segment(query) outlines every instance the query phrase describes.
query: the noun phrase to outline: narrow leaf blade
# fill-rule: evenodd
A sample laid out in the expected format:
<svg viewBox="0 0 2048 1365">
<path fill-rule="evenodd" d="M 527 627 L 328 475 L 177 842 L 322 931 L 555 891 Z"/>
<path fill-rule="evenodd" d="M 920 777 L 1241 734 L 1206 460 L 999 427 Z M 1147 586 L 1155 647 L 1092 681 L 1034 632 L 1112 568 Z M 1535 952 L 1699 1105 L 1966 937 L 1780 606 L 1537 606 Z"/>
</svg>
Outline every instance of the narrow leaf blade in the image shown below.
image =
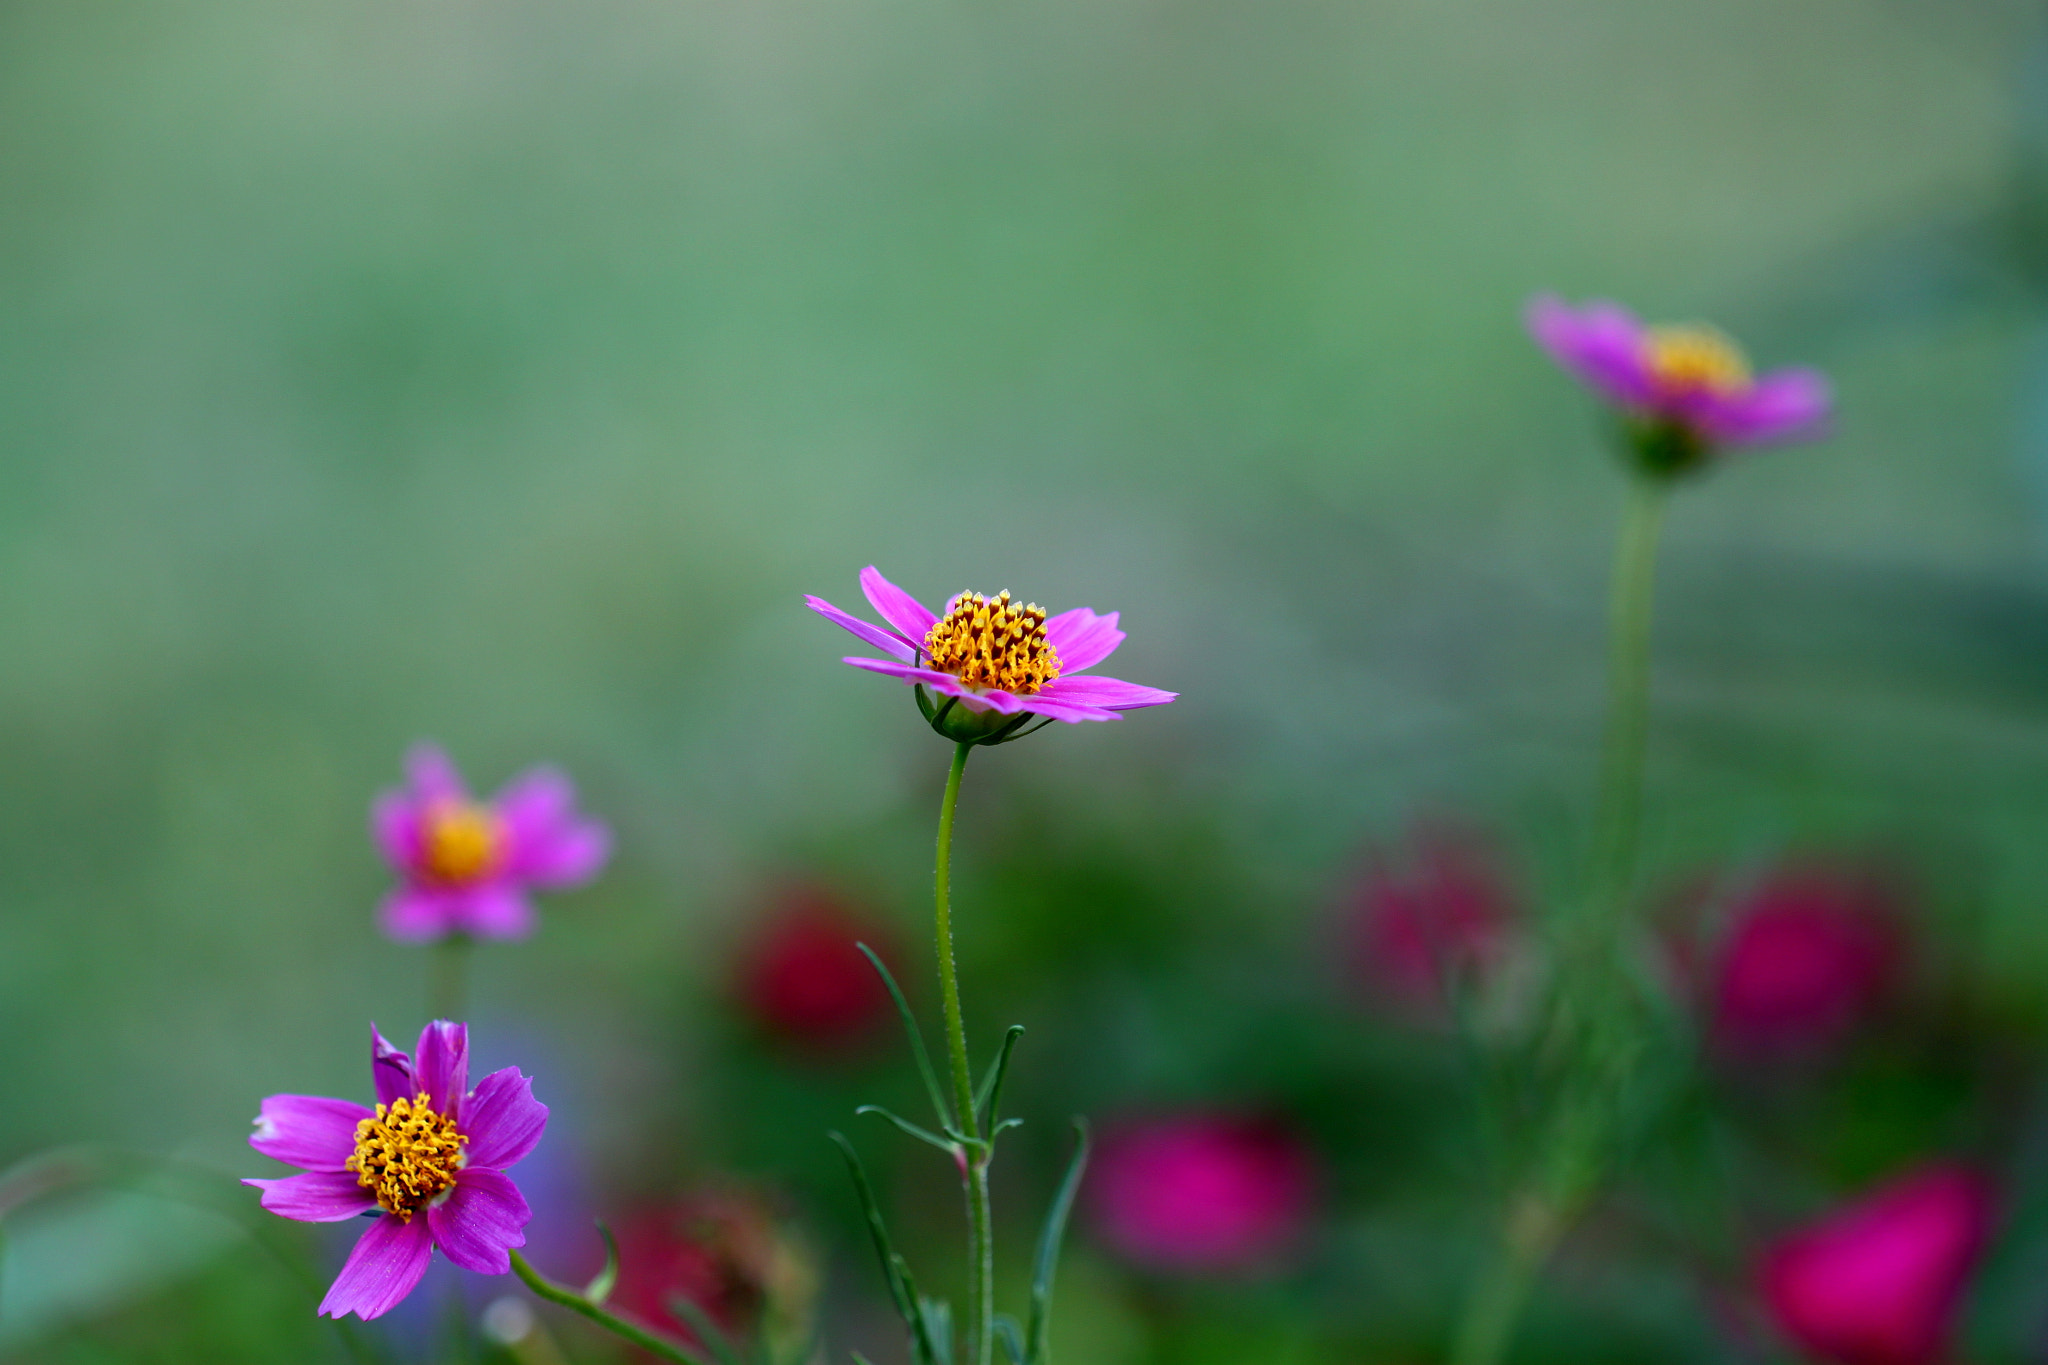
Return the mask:
<svg viewBox="0 0 2048 1365">
<path fill-rule="evenodd" d="M 1077 1118 L 1074 1122 L 1076 1137 L 1075 1152 L 1049 1209 L 1036 1250 L 1024 1365 L 1050 1365 L 1049 1329 L 1054 1277 L 1066 1226 L 1088 1159 L 1090 1143 L 1089 1131 L 1085 1120 Z"/>
</svg>

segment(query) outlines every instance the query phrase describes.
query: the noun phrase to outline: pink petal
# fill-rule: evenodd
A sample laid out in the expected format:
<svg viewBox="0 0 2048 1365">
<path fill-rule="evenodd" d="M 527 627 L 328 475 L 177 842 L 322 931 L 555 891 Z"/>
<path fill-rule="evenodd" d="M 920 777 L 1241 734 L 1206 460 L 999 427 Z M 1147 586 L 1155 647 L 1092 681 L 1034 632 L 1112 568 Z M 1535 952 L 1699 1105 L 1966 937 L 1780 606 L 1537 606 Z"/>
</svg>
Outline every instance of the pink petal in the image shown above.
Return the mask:
<svg viewBox="0 0 2048 1365">
<path fill-rule="evenodd" d="M 1084 721 L 1113 721 L 1122 719 L 1118 712 L 1049 696 L 1043 691 L 1022 700 L 1023 710 L 1067 723 L 1078 723 Z"/>
<path fill-rule="evenodd" d="M 1644 356 L 1644 327 L 1626 310 L 1610 302 L 1594 301 L 1576 310 L 1552 295 L 1533 299 L 1526 313 L 1527 326 L 1536 340 L 1555 360 L 1614 402 L 1633 407 L 1650 407 L 1658 395 Z"/>
<path fill-rule="evenodd" d="M 1078 676 L 1063 674 L 1038 692 L 1038 696 L 1110 710 L 1125 710 L 1166 704 L 1176 700 L 1177 693 L 1096 675 Z"/>
<path fill-rule="evenodd" d="M 522 774 L 506 785 L 492 800 L 491 805 L 514 838 L 542 833 L 573 817 L 575 798 L 574 786 L 565 774 L 553 766 L 541 766 Z"/>
<path fill-rule="evenodd" d="M 438 1113 L 453 1117 L 467 1088 L 468 1046 L 466 1024 L 437 1020 L 428 1024 L 420 1035 L 414 1069 L 418 1084 L 427 1095 L 430 1106 Z"/>
<path fill-rule="evenodd" d="M 405 872 L 418 866 L 420 845 L 419 810 L 414 800 L 404 792 L 388 792 L 376 798 L 372 808 L 371 825 L 373 840 L 381 854 L 394 869 Z"/>
<path fill-rule="evenodd" d="M 532 1082 L 513 1066 L 488 1075 L 462 1103 L 458 1125 L 469 1140 L 467 1155 L 469 1166 L 492 1169 L 508 1168 L 530 1154 L 542 1137 L 549 1115 L 548 1107 L 532 1097 Z"/>
<path fill-rule="evenodd" d="M 561 825 L 529 840 L 515 844 L 510 871 L 531 883 L 546 887 L 569 887 L 588 881 L 603 868 L 611 853 L 611 835 L 608 827 L 598 821 L 579 821 Z"/>
<path fill-rule="evenodd" d="M 1086 608 L 1076 608 L 1049 619 L 1045 627 L 1048 640 L 1059 656 L 1062 673 L 1078 672 L 1105 660 L 1127 637 L 1118 627 L 1119 613 L 1099 615 Z"/>
<path fill-rule="evenodd" d="M 814 596 L 805 596 L 806 605 L 822 616 L 854 634 L 865 642 L 896 657 L 907 661 L 915 657 L 915 642 L 906 641 L 899 633 L 872 625 L 839 609 L 822 599 Z"/>
<path fill-rule="evenodd" d="M 405 764 L 408 780 L 415 794 L 426 801 L 467 799 L 467 789 L 457 769 L 443 750 L 429 742 L 413 746 L 406 756 Z"/>
<path fill-rule="evenodd" d="M 938 619 L 905 591 L 882 576 L 873 565 L 862 569 L 860 580 L 864 594 L 877 613 L 909 642 L 917 643 L 922 641 Z"/>
<path fill-rule="evenodd" d="M 414 886 L 404 886 L 391 891 L 380 904 L 378 915 L 379 929 L 389 937 L 400 942 L 426 942 L 443 938 L 459 930 L 460 894 L 445 889 Z"/>
<path fill-rule="evenodd" d="M 466 1166 L 458 1175 L 455 1186 L 445 1199 L 426 1210 L 434 1239 L 452 1263 L 482 1274 L 504 1274 L 510 1270 L 509 1249 L 525 1245 L 524 1226 L 533 1219 L 530 1208 L 510 1178 L 499 1171 Z"/>
<path fill-rule="evenodd" d="M 537 926 L 537 915 L 530 901 L 522 890 L 509 883 L 497 883 L 472 888 L 459 899 L 457 911 L 457 926 L 460 931 L 480 939 L 520 939 L 531 935 Z"/>
<path fill-rule="evenodd" d="M 952 675 L 935 670 L 893 660 L 880 660 L 849 656 L 841 661 L 854 666 L 914 683 L 922 683 L 935 688 L 965 690 Z"/>
<path fill-rule="evenodd" d="M 311 1171 L 340 1172 L 353 1150 L 356 1125 L 372 1113 L 361 1104 L 339 1099 L 283 1094 L 264 1098 L 249 1144 L 259 1153 Z"/>
<path fill-rule="evenodd" d="M 1763 445 L 1822 435 L 1832 404 L 1831 390 L 1825 378 L 1813 370 L 1793 369 L 1768 373 L 1744 393 L 1710 397 L 1694 417 L 1702 433 L 1716 443 L 1735 446 Z"/>
<path fill-rule="evenodd" d="M 373 1080 L 378 1103 L 388 1104 L 400 1098 L 412 1098 L 420 1092 L 411 1059 L 388 1042 L 373 1025 Z"/>
<path fill-rule="evenodd" d="M 355 1311 L 365 1321 L 379 1317 L 401 1302 L 419 1282 L 430 1263 L 433 1241 L 428 1219 L 415 1215 L 408 1223 L 388 1214 L 379 1218 L 363 1233 L 318 1309 L 318 1313 L 338 1318 Z"/>
<path fill-rule="evenodd" d="M 375 1198 L 360 1185 L 356 1174 L 339 1171 L 317 1171 L 279 1179 L 245 1179 L 242 1183 L 262 1190 L 261 1205 L 265 1210 L 296 1221 L 319 1222 L 336 1222 L 359 1216 L 378 1207 Z"/>
</svg>

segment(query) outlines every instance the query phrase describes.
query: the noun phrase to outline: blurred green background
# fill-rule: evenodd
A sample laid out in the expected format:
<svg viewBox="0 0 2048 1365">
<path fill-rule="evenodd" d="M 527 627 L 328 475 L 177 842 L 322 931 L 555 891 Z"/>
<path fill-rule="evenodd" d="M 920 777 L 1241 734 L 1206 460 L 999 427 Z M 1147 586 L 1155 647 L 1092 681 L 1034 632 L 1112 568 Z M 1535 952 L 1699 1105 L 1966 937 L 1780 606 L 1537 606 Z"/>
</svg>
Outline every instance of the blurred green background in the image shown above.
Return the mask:
<svg viewBox="0 0 2048 1365">
<path fill-rule="evenodd" d="M 1765 364 L 1817 363 L 1837 380 L 1841 421 L 1824 446 L 1745 458 L 1685 491 L 1672 517 L 1657 642 L 1648 858 L 1657 876 L 1812 842 L 1893 848 L 1912 860 L 1999 1028 L 2048 1027 L 2048 604 L 2040 546 L 2048 502 L 2041 16 L 2015 0 L 1353 0 L 645 0 L 200 3 L 0 3 L 0 1098 L 0 1159 L 88 1138 L 263 1174 L 242 1139 L 261 1095 L 363 1091 L 365 1021 L 407 1036 L 420 1022 L 423 958 L 371 930 L 385 876 L 364 835 L 367 804 L 416 738 L 440 739 L 486 790 L 537 760 L 561 762 L 620 838 L 614 867 L 592 890 L 550 899 L 538 938 L 481 955 L 474 1017 L 519 1041 L 593 1172 L 736 1168 L 799 1191 L 832 1245 L 853 1225 L 819 1129 L 904 1079 L 892 1056 L 854 1079 L 736 1063 L 719 1007 L 722 964 L 766 882 L 792 869 L 852 881 L 921 944 L 932 812 L 946 756 L 897 686 L 838 666 L 850 641 L 801 608 L 805 591 L 857 607 L 856 570 L 870 561 L 930 602 L 965 587 L 1121 612 L 1130 637 L 1109 672 L 1182 692 L 1178 705 L 992 752 L 969 770 L 959 887 L 967 973 L 984 1027 L 1024 1018 L 1020 1103 L 1038 1126 L 1010 1249 L 1047 1184 L 1064 1112 L 1268 1087 L 1369 1116 L 1424 1096 L 1311 1064 L 1227 1000 L 1313 996 L 1307 942 L 1360 844 L 1442 809 L 1504 829 L 1540 887 L 1565 877 L 1590 804 L 1615 477 L 1590 405 L 1524 338 L 1518 310 L 1540 288 L 1721 322 Z M 15 1236 L 0 1284 L 0 1345 L 54 1358 L 238 1359 L 228 1309 L 162 1331 L 90 1325 L 193 1274 L 249 1278 L 231 1228 L 144 1202 L 76 1208 Z M 1383 1177 L 1343 1174 L 1325 1301 L 1389 1313 Z M 1167 1343 L 1083 1244 L 1074 1261 L 1076 1365 L 1201 1356 Z M 1251 1289 L 1222 1313 L 1237 1360 L 1349 1359 L 1284 1303 Z M 310 1351 L 309 1303 L 264 1280 L 288 1339 L 248 1327 L 249 1360 Z M 1400 1121 L 1329 1118 L 1340 1135 L 1391 1161 Z M 868 1264 L 848 1259 L 843 1294 L 871 1294 Z"/>
</svg>

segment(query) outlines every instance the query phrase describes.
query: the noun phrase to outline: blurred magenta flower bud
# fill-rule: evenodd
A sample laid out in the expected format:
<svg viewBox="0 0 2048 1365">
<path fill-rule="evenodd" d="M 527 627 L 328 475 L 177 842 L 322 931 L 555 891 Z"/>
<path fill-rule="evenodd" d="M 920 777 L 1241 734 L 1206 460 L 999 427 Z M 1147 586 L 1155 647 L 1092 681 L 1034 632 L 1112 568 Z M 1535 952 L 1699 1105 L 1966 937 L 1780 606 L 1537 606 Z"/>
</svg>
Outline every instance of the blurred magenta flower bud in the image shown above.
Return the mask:
<svg viewBox="0 0 2048 1365">
<path fill-rule="evenodd" d="M 1991 1193 L 1982 1178 L 1958 1165 L 1938 1164 L 1919 1169 L 1804 1229 L 1788 1235 L 1767 1251 L 1760 1272 L 1761 1293 L 1777 1325 L 1807 1353 L 1832 1365 L 1935 1365 L 1944 1358 L 1968 1281 L 1987 1239 L 1992 1215 Z"/>
<path fill-rule="evenodd" d="M 1100 1240 L 1132 1262 L 1149 1269 L 1185 1274 L 1225 1274 L 1257 1271 L 1282 1258 L 1301 1238 L 1311 1216 L 1316 1184 L 1315 1162 L 1294 1134 L 1275 1122 L 1209 1113 L 1188 1113 L 1134 1121 L 1110 1130 L 1090 1171 L 1088 1189 Z"/>
<path fill-rule="evenodd" d="M 1755 376 L 1740 348 L 1722 332 L 1702 325 L 1646 326 L 1620 305 L 1598 300 L 1577 308 L 1547 294 L 1530 302 L 1526 324 L 1539 345 L 1559 363 L 1624 415 L 1631 453 L 1646 472 L 1670 476 L 1702 467 L 1722 448 L 1767 445 L 1816 437 L 1826 422 L 1832 403 L 1828 382 L 1812 369 L 1786 369 Z"/>
<path fill-rule="evenodd" d="M 1413 1015 L 1440 1016 L 1452 976 L 1486 976 L 1504 957 L 1519 908 L 1500 854 L 1478 835 L 1442 826 L 1419 827 L 1395 853 L 1375 853 L 1347 896 L 1343 921 L 1345 961 L 1352 977 L 1376 999 Z"/>
<path fill-rule="evenodd" d="M 488 801 L 472 798 L 452 761 L 434 745 L 420 745 L 406 756 L 407 788 L 382 794 L 373 805 L 372 832 L 378 847 L 402 881 L 380 906 L 379 923 L 386 935 L 402 941 L 433 941 L 459 934 L 479 938 L 521 938 L 533 932 L 536 920 L 528 890 L 574 886 L 595 877 L 610 855 L 610 833 L 604 825 L 577 814 L 573 786 L 560 771 L 542 766 L 523 774 Z"/>
<path fill-rule="evenodd" d="M 703 1189 L 642 1207 L 622 1218 L 618 1228 L 619 1276 L 610 1304 L 650 1328 L 709 1350 L 691 1323 L 671 1305 L 678 1297 L 696 1305 L 721 1332 L 739 1344 L 762 1338 L 779 1349 L 806 1337 L 819 1283 L 815 1264 L 805 1245 L 785 1229 L 761 1196 L 741 1188 Z"/>
<path fill-rule="evenodd" d="M 840 895 L 816 884 L 797 884 L 782 891 L 740 953 L 735 982 L 738 1000 L 745 1013 L 770 1035 L 813 1048 L 829 1048 L 866 1038 L 892 1014 L 892 1003 L 879 974 L 856 945 L 865 943 L 893 967 L 893 932 L 855 909 Z"/>
<path fill-rule="evenodd" d="M 1811 1054 L 1837 1043 L 1865 1019 L 1890 990 L 1901 958 L 1900 923 L 1891 886 L 1874 870 L 1797 863 L 1771 871 L 1739 900 L 1709 967 L 1713 1037 L 1719 1047 L 1742 1056 Z"/>
</svg>

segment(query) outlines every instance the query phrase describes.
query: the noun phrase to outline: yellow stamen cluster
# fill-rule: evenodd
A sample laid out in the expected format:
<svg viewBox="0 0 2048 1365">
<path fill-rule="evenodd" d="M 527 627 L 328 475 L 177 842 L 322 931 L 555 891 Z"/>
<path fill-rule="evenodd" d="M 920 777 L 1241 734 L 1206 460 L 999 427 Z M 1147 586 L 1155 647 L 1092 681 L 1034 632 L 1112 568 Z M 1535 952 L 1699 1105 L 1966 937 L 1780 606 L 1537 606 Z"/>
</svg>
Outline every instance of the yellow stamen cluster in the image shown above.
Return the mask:
<svg viewBox="0 0 2048 1365">
<path fill-rule="evenodd" d="M 1060 659 L 1045 635 L 1046 613 L 1035 604 L 1014 605 L 1007 590 L 992 599 L 967 591 L 958 596 L 945 617 L 933 625 L 922 644 L 931 668 L 950 673 L 968 686 L 1003 690 L 1021 696 L 1031 695 L 1060 675 Z"/>
<path fill-rule="evenodd" d="M 502 823 L 493 811 L 470 802 L 452 800 L 435 802 L 426 812 L 423 831 L 423 861 L 426 872 L 437 881 L 453 884 L 471 883 L 495 871 L 502 857 L 504 842 Z"/>
<path fill-rule="evenodd" d="M 424 1092 L 410 1099 L 402 1098 L 376 1107 L 375 1114 L 358 1122 L 354 1152 L 345 1163 L 345 1169 L 357 1174 L 359 1184 L 374 1195 L 380 1206 L 405 1221 L 454 1183 L 464 1160 L 463 1147 L 470 1139 L 456 1129 L 453 1118 L 433 1111 Z"/>
<path fill-rule="evenodd" d="M 1647 365 L 1659 386 L 1676 393 L 1739 394 L 1750 387 L 1753 377 L 1747 360 L 1740 348 L 1726 335 L 1710 327 L 1694 325 L 1649 328 L 1644 344 Z"/>
</svg>

